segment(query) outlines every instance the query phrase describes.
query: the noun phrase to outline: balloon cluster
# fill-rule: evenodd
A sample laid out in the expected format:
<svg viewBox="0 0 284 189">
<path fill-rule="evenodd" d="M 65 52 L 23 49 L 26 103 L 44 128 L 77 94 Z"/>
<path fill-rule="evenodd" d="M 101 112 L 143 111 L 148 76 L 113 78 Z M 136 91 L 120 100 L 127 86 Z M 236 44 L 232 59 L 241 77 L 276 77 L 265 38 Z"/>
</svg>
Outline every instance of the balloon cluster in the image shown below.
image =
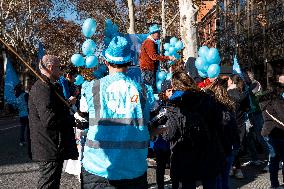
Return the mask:
<svg viewBox="0 0 284 189">
<path fill-rule="evenodd" d="M 81 48 L 83 55 L 79 53 L 73 54 L 71 58 L 71 61 L 74 66 L 77 67 L 93 68 L 97 66 L 99 62 L 97 56 L 95 56 L 96 44 L 92 39 L 89 39 L 95 34 L 96 30 L 96 25 L 97 25 L 95 20 L 91 18 L 89 18 L 85 20 L 82 26 L 82 31 L 83 35 L 87 38 L 83 44 L 82 43 L 82 48 Z M 73 82 L 77 85 L 81 85 L 84 81 L 84 78 L 80 75 L 79 75 L 75 78 L 75 82 Z"/>
<path fill-rule="evenodd" d="M 119 33 L 118 29 L 119 29 L 117 25 L 113 23 L 110 19 L 106 19 L 105 22 L 105 26 L 104 37 L 105 35 L 104 42 L 104 43 L 107 47 L 113 38 L 114 37 L 119 35 Z"/>
<path fill-rule="evenodd" d="M 165 53 L 163 54 L 166 56 L 174 56 L 178 61 L 181 57 L 178 53 L 178 51 L 182 50 L 184 46 L 182 41 L 179 40 L 175 37 L 173 37 L 170 39 L 170 43 L 165 43 L 164 46 Z M 173 62 L 171 61 L 168 63 L 170 64 Z"/>
<path fill-rule="evenodd" d="M 165 71 L 159 71 L 158 73 L 157 71 L 156 82 L 157 80 L 156 85 L 158 92 L 162 91 L 161 90 L 161 86 L 164 80 L 170 80 L 172 77 L 172 73 L 169 73 Z"/>
<path fill-rule="evenodd" d="M 201 48 L 200 46 L 198 53 L 199 57 L 196 59 L 195 64 L 196 69 L 197 67 L 198 73 L 199 75 L 204 78 L 208 78 L 206 77 L 213 78 L 218 77 L 218 76 L 220 72 L 220 65 L 221 59 L 218 50 L 215 48 L 210 48 L 210 49 L 206 46 L 202 46 Z"/>
</svg>

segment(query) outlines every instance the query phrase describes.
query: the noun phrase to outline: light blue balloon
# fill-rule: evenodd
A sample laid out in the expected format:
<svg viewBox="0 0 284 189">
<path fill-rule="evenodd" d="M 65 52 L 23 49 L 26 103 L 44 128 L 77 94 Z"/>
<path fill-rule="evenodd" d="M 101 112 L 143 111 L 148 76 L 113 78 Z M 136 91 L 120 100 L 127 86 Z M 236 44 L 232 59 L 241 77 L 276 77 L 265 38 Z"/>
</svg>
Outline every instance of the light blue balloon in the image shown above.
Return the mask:
<svg viewBox="0 0 284 189">
<path fill-rule="evenodd" d="M 95 20 L 91 18 L 89 18 L 85 20 L 82 27 L 82 32 L 86 38 L 90 38 L 91 36 L 95 34 L 96 29 L 96 25 L 97 25 Z"/>
<path fill-rule="evenodd" d="M 177 53 L 176 52 L 173 56 L 178 60 L 180 60 L 181 56 Z"/>
<path fill-rule="evenodd" d="M 174 47 L 170 47 L 169 49 L 169 53 L 171 56 L 175 54 L 176 52 L 175 48 Z"/>
<path fill-rule="evenodd" d="M 218 51 L 216 48 L 210 48 L 210 49 L 206 57 L 207 60 L 209 64 L 220 64 L 221 59 Z"/>
<path fill-rule="evenodd" d="M 174 47 L 175 47 L 175 45 L 178 41 L 179 40 L 175 37 L 172 37 L 170 40 L 170 45 Z"/>
<path fill-rule="evenodd" d="M 177 51 L 178 51 L 182 49 L 183 49 L 183 45 L 182 41 L 177 41 L 175 45 L 176 52 Z"/>
<path fill-rule="evenodd" d="M 161 80 L 156 82 L 156 87 L 159 93 L 161 90 L 162 81 Z"/>
<path fill-rule="evenodd" d="M 169 43 L 166 43 L 164 44 L 164 48 L 167 52 L 171 46 Z"/>
<path fill-rule="evenodd" d="M 207 72 L 208 77 L 210 78 L 214 78 L 218 77 L 218 76 L 220 73 L 220 66 L 217 64 L 211 64 L 208 69 Z"/>
<path fill-rule="evenodd" d="M 88 39 L 83 43 L 82 47 L 82 51 L 84 55 L 89 56 L 94 54 L 96 48 L 96 44 L 93 40 L 89 39 Z"/>
<path fill-rule="evenodd" d="M 204 72 L 206 72 L 209 66 L 209 65 L 205 57 L 198 57 L 195 61 L 195 66 L 197 69 L 198 70 Z"/>
<path fill-rule="evenodd" d="M 158 74 L 158 79 L 162 81 L 166 79 L 167 75 L 168 74 L 164 71 L 160 71 Z"/>
<path fill-rule="evenodd" d="M 207 46 L 203 46 L 199 48 L 198 53 L 199 57 L 207 57 L 207 56 L 209 52 L 209 48 Z"/>
<path fill-rule="evenodd" d="M 80 85 L 84 83 L 84 79 L 81 75 L 77 75 L 75 79 L 74 85 L 75 84 L 76 85 Z"/>
<path fill-rule="evenodd" d="M 85 64 L 85 61 L 82 55 L 80 54 L 74 54 L 73 56 L 72 54 L 71 60 L 72 64 L 77 67 L 82 66 Z"/>
<path fill-rule="evenodd" d="M 98 64 L 98 58 L 97 57 L 93 55 L 94 56 L 88 56 L 86 59 L 86 68 L 92 68 L 97 66 Z"/>
<path fill-rule="evenodd" d="M 173 73 L 172 75 L 172 73 L 168 73 L 166 79 L 167 80 L 171 80 L 172 78 Z"/>
<path fill-rule="evenodd" d="M 108 26 L 112 26 L 112 24 L 113 24 L 111 19 L 106 19 L 105 21 L 105 25 Z"/>
<path fill-rule="evenodd" d="M 170 56 L 170 55 L 169 51 L 165 51 L 164 55 L 166 56 Z"/>
<path fill-rule="evenodd" d="M 206 72 L 198 71 L 198 74 L 201 76 L 199 77 L 206 78 L 208 77 Z"/>
</svg>

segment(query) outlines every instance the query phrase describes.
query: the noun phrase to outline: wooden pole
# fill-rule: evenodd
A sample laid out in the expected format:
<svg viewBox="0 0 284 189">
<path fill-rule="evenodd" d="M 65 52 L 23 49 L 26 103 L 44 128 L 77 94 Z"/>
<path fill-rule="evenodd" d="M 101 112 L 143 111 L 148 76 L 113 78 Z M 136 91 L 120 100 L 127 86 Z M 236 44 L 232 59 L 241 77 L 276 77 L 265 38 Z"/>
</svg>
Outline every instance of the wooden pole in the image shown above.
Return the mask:
<svg viewBox="0 0 284 189">
<path fill-rule="evenodd" d="M 48 82 L 44 80 L 41 76 L 41 75 L 36 72 L 22 57 L 11 47 L 0 37 L 0 40 L 2 44 L 18 58 L 19 58 L 24 65 L 39 79 L 43 82 L 46 83 Z M 61 101 L 68 107 L 72 110 L 70 107 L 70 104 L 59 94 L 55 91 L 56 94 Z"/>
</svg>

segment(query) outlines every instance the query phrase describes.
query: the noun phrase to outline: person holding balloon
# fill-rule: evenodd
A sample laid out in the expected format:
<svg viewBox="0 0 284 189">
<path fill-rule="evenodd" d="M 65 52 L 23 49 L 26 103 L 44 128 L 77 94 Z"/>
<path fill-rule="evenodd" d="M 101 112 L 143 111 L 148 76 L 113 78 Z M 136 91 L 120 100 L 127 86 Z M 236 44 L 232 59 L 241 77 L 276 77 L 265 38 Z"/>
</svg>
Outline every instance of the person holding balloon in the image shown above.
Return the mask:
<svg viewBox="0 0 284 189">
<path fill-rule="evenodd" d="M 139 57 L 140 68 L 142 73 L 142 78 L 145 84 L 152 86 L 153 89 L 155 93 L 156 91 L 156 73 L 158 69 L 159 61 L 160 61 L 164 62 L 168 60 L 174 61 L 177 59 L 173 56 L 163 56 L 159 55 L 158 44 L 158 40 L 160 39 L 160 35 L 161 29 L 157 26 L 159 25 L 154 25 L 149 28 L 149 35 L 146 40 L 142 43 L 141 50 Z"/>
</svg>

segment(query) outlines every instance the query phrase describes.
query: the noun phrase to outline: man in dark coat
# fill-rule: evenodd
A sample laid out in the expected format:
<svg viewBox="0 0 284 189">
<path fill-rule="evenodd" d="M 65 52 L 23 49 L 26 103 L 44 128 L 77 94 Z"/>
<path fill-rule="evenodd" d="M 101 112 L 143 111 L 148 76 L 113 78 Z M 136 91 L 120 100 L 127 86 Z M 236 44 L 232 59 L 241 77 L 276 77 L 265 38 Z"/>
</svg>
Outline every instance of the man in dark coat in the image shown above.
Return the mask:
<svg viewBox="0 0 284 189">
<path fill-rule="evenodd" d="M 56 94 L 56 92 L 63 96 L 61 90 L 56 82 L 60 76 L 59 59 L 55 56 L 49 55 L 45 55 L 42 60 L 39 67 L 45 82 L 39 80 L 35 82 L 30 92 L 29 101 L 29 117 L 31 141 L 32 160 L 39 162 L 39 166 L 40 176 L 37 188 L 43 188 L 45 189 L 50 188 L 54 189 L 59 188 L 62 169 L 64 160 L 71 159 L 78 159 L 78 152 L 76 146 L 73 128 L 75 125 L 74 119 L 70 116 L 68 107 L 62 102 Z"/>
</svg>

